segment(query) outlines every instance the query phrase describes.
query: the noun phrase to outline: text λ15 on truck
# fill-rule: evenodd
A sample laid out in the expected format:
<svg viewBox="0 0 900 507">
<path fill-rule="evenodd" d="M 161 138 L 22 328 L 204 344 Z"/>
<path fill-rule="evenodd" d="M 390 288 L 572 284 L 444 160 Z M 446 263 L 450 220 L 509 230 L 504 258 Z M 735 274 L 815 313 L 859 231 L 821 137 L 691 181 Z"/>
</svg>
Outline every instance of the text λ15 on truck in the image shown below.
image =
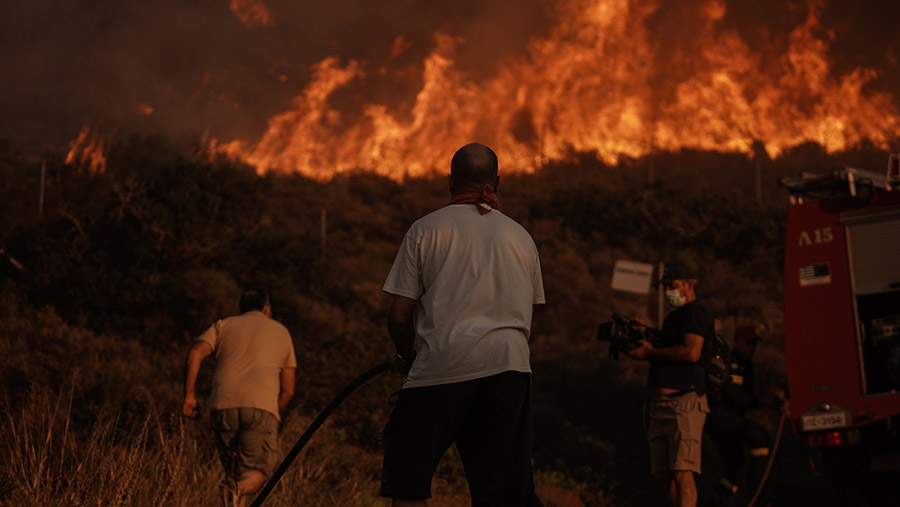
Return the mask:
<svg viewBox="0 0 900 507">
<path fill-rule="evenodd" d="M 900 469 L 900 293 L 900 169 L 897 155 L 891 155 L 886 174 L 843 167 L 826 174 L 781 179 L 791 198 L 788 215 L 784 273 L 784 322 L 786 369 L 792 427 L 804 446 L 833 454 L 852 452 L 856 465 L 870 471 Z"/>
</svg>

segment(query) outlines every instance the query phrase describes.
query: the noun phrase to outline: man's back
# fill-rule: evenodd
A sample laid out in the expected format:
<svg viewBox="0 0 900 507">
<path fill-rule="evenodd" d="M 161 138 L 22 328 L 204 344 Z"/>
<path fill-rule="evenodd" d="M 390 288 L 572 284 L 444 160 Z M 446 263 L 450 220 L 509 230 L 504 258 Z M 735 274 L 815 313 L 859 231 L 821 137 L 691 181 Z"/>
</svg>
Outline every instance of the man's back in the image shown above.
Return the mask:
<svg viewBox="0 0 900 507">
<path fill-rule="evenodd" d="M 216 357 L 216 365 L 211 396 L 211 408 L 215 410 L 239 407 L 253 407 L 265 410 L 279 418 L 278 401 L 281 369 L 297 367 L 290 334 L 284 326 L 259 311 L 252 311 L 218 321 L 198 338 L 210 344 Z"/>
<path fill-rule="evenodd" d="M 533 304 L 544 302 L 538 255 L 534 242 L 524 229 L 499 211 L 497 192 L 499 180 L 497 155 L 485 145 L 469 142 L 453 155 L 447 180 L 452 203 L 414 222 L 405 236 L 383 289 L 392 297 L 386 325 L 398 352 L 391 365 L 392 372 L 407 376 L 383 433 L 385 451 L 380 495 L 393 499 L 393 506 L 424 506 L 431 495 L 432 476 L 446 450 L 455 442 L 464 467 L 473 505 L 504 505 L 529 506 L 541 504 L 534 494 L 530 398 L 531 374 L 528 343 Z"/>
<path fill-rule="evenodd" d="M 408 232 L 384 288 L 386 292 L 419 300 L 417 330 L 420 341 L 419 355 L 403 387 L 422 386 L 469 380 L 507 371 L 530 372 L 528 345 L 533 305 L 544 301 L 538 254 L 532 239 L 519 224 L 496 210 L 483 215 L 472 204 L 458 204 L 442 208 L 415 222 Z"/>
</svg>

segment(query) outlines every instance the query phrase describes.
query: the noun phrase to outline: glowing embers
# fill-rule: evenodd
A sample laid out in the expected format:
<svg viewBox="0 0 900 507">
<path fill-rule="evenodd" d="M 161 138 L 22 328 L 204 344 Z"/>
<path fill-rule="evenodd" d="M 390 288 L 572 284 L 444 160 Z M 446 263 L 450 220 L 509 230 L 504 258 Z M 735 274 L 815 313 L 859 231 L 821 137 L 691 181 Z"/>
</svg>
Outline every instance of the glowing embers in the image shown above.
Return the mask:
<svg viewBox="0 0 900 507">
<path fill-rule="evenodd" d="M 70 149 L 66 156 L 65 163 L 82 169 L 86 169 L 92 173 L 102 173 L 106 171 L 107 164 L 105 152 L 106 148 L 106 139 L 92 131 L 88 126 L 85 126 L 74 141 L 70 142 Z"/>
<path fill-rule="evenodd" d="M 270 26 L 274 24 L 274 18 L 270 11 L 262 0 L 230 0 L 230 9 L 241 22 L 248 28 L 255 28 L 265 26 Z"/>
</svg>

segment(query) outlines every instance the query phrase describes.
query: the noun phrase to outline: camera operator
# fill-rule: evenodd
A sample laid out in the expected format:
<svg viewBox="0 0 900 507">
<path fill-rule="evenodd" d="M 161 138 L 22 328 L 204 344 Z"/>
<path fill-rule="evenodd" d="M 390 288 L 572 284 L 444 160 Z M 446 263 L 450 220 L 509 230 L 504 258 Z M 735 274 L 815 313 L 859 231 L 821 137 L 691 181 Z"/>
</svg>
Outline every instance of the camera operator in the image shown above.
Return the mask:
<svg viewBox="0 0 900 507">
<path fill-rule="evenodd" d="M 703 426 L 709 410 L 706 397 L 706 374 L 703 362 L 704 350 L 714 339 L 714 322 L 707 308 L 698 301 L 695 292 L 696 277 L 687 265 L 679 261 L 667 263 L 659 283 L 665 288 L 665 297 L 668 304 L 675 308 L 665 319 L 656 339 L 657 347 L 643 339 L 637 347 L 626 354 L 633 359 L 649 361 L 648 390 L 650 401 L 649 425 L 647 435 L 650 450 L 651 472 L 673 506 L 696 506 L 698 497 L 694 474 L 701 472 L 701 446 Z"/>
</svg>

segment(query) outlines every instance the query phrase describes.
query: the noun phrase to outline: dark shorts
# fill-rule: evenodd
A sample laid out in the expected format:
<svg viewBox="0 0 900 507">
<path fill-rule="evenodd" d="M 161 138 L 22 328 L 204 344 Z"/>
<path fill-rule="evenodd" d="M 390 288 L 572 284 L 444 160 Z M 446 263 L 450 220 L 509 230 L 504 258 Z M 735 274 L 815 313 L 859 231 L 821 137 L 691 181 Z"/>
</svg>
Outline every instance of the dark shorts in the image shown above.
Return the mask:
<svg viewBox="0 0 900 507">
<path fill-rule="evenodd" d="M 532 440 L 532 425 L 530 403 L 530 373 L 505 372 L 500 374 L 470 381 L 443 385 L 402 389 L 384 431 L 385 452 L 382 475 L 381 496 L 396 498 L 425 499 L 431 497 L 431 481 L 440 460 L 452 443 L 456 443 L 465 471 L 474 506 L 511 506 L 522 507 L 536 505 L 531 462 Z"/>
<path fill-rule="evenodd" d="M 252 470 L 261 471 L 268 479 L 277 465 L 279 455 L 278 444 L 278 420 L 273 414 L 261 409 L 248 407 L 230 408 L 214 411 L 211 415 L 211 422 L 216 435 L 216 445 L 227 476 L 236 480 L 245 471 Z"/>
</svg>

